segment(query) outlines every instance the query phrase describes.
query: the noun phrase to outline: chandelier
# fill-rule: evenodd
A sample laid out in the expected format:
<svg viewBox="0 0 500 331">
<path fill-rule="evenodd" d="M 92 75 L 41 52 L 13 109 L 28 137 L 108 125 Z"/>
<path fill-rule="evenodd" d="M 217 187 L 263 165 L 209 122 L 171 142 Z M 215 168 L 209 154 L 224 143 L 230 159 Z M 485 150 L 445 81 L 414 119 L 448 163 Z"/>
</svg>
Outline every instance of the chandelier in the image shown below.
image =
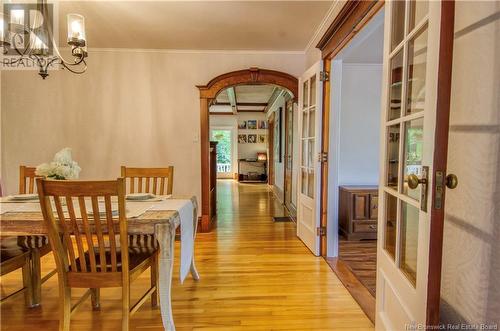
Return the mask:
<svg viewBox="0 0 500 331">
<path fill-rule="evenodd" d="M 23 65 L 28 60 L 38 68 L 38 74 L 44 79 L 49 75 L 48 71 L 52 67 L 64 68 L 75 74 L 83 74 L 87 68 L 86 58 L 88 57 L 85 30 L 85 21 L 83 16 L 78 14 L 67 14 L 67 43 L 70 47 L 71 59 L 66 59 L 62 56 L 54 38 L 53 23 L 54 10 L 51 4 L 47 4 L 46 0 L 40 0 L 35 4 L 4 4 L 4 13 L 0 19 L 0 45 L 3 49 L 4 58 L 9 56 L 9 66 Z"/>
</svg>

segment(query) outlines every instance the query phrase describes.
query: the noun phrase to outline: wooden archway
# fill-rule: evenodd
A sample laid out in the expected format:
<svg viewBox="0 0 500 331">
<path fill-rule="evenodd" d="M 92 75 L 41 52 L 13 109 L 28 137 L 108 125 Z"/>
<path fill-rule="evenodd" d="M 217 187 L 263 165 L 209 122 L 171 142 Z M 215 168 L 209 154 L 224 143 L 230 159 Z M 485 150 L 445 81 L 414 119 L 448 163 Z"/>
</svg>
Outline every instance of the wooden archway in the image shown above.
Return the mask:
<svg viewBox="0 0 500 331">
<path fill-rule="evenodd" d="M 238 85 L 250 85 L 269 84 L 279 86 L 286 89 L 292 93 L 294 98 L 298 98 L 298 81 L 296 77 L 282 72 L 271 70 L 255 68 L 251 68 L 223 74 L 214 78 L 206 85 L 201 85 L 197 86 L 200 93 L 200 126 L 201 162 L 201 195 L 202 193 L 201 210 L 202 214 L 201 221 L 201 231 L 206 232 L 210 231 L 212 227 L 212 210 L 210 192 L 210 177 L 209 164 L 210 160 L 209 155 L 210 151 L 209 132 L 209 107 L 219 93 L 225 88 Z"/>
</svg>

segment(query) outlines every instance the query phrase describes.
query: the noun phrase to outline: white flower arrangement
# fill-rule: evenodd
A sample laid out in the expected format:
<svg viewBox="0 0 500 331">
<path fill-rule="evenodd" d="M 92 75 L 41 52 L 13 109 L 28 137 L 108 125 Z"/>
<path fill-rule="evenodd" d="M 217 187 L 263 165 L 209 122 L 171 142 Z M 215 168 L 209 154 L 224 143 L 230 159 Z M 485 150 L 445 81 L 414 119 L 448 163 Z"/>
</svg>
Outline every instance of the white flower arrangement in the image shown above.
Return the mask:
<svg viewBox="0 0 500 331">
<path fill-rule="evenodd" d="M 48 178 L 60 180 L 71 179 L 78 179 L 81 169 L 77 163 L 72 160 L 71 152 L 71 148 L 64 148 L 56 153 L 52 162 L 48 163 L 43 163 L 36 167 L 36 175 Z"/>
</svg>

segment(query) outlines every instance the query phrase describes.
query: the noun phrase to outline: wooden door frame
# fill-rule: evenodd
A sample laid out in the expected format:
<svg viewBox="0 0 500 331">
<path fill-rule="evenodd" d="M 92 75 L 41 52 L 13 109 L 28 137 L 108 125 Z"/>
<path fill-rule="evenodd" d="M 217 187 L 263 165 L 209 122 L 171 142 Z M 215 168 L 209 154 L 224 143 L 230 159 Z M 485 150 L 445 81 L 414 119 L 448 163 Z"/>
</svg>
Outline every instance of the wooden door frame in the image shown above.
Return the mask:
<svg viewBox="0 0 500 331">
<path fill-rule="evenodd" d="M 453 58 L 455 0 L 442 0 L 441 5 L 441 28 L 438 64 L 438 87 L 437 96 L 435 137 L 434 146 L 432 198 L 429 252 L 429 270 L 427 290 L 426 325 L 431 326 L 438 326 L 440 321 L 440 296 L 444 219 L 444 205 L 439 208 L 435 207 L 436 193 L 436 174 L 439 170 L 446 177 L 448 146 L 450 107 Z M 325 71 L 329 72 L 332 60 L 384 5 L 384 0 L 375 0 L 371 1 L 349 1 L 344 6 L 316 47 L 321 50 Z M 327 80 L 323 86 L 323 101 L 322 152 L 328 153 L 329 147 L 330 89 L 330 84 Z M 323 162 L 321 170 L 321 226 L 327 226 L 328 190 L 328 164 Z M 321 240 L 321 255 L 326 256 L 326 235 Z M 441 199 L 445 202 L 445 189 L 441 193 Z"/>
<path fill-rule="evenodd" d="M 274 176 L 275 172 L 274 167 L 274 126 L 275 116 L 274 111 L 268 119 L 268 161 L 267 159 L 269 171 L 268 180 L 268 185 L 274 185 Z"/>
<path fill-rule="evenodd" d="M 294 109 L 294 103 L 293 99 L 285 100 L 284 113 L 284 134 L 285 140 L 284 144 L 285 150 L 284 166 L 283 197 L 283 203 L 291 216 L 294 218 L 296 217 L 296 206 L 291 205 L 292 201 L 289 201 L 289 205 L 287 205 L 287 189 L 292 191 L 293 183 L 293 140 L 294 131 L 293 133 Z M 292 123 L 291 121 L 292 129 L 292 150 L 288 152 L 288 147 L 289 139 L 288 135 L 289 125 L 289 118 L 288 103 L 291 103 L 292 111 Z M 291 159 L 292 165 L 291 171 L 287 170 L 287 166 L 288 162 L 287 157 L 287 152 L 291 154 Z M 287 188 L 286 181 L 287 174 L 290 172 L 290 188 Z M 290 198 L 292 195 L 290 191 Z"/>
<path fill-rule="evenodd" d="M 323 71 L 330 73 L 331 69 L 331 63 L 334 58 L 373 17 L 384 7 L 384 0 L 373 0 L 371 1 L 350 1 L 346 3 L 318 43 L 316 47 L 320 49 L 322 54 L 323 64 Z M 323 83 L 323 100 L 321 153 L 328 155 L 329 151 L 330 133 L 329 123 L 330 119 L 330 94 L 331 84 L 329 79 Z M 320 226 L 326 228 L 328 220 L 328 162 L 322 162 L 321 167 L 321 177 Z M 320 237 L 320 254 L 326 258 L 327 253 L 327 236 L 325 235 Z"/>
<path fill-rule="evenodd" d="M 209 161 L 209 107 L 221 91 L 230 86 L 245 85 L 260 85 L 267 84 L 279 86 L 286 89 L 292 93 L 294 99 L 298 99 L 298 79 L 291 75 L 283 72 L 272 70 L 256 68 L 247 69 L 226 73 L 218 76 L 209 81 L 206 85 L 198 85 L 200 102 L 200 135 L 201 157 L 201 215 L 201 232 L 209 232 L 212 227 L 210 204 L 209 186 L 210 182 Z"/>
</svg>

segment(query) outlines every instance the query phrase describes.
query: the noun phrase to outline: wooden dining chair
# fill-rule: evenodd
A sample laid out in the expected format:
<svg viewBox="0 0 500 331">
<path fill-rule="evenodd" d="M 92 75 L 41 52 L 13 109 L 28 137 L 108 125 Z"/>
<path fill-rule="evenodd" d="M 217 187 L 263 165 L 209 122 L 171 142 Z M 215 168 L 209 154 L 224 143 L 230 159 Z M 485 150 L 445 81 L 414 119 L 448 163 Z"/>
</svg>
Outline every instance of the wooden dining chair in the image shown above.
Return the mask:
<svg viewBox="0 0 500 331">
<path fill-rule="evenodd" d="M 19 194 L 30 194 L 35 193 L 36 186 L 35 183 L 35 179 L 40 176 L 36 176 L 36 167 L 30 167 L 22 165 L 19 168 Z"/>
<path fill-rule="evenodd" d="M 165 168 L 135 168 L 123 166 L 121 168 L 121 177 L 128 179 L 128 186 L 127 193 L 150 193 L 158 195 L 172 194 L 173 188 L 173 183 L 174 167 L 170 166 Z"/>
<path fill-rule="evenodd" d="M 38 179 L 37 184 L 43 216 L 48 230 L 58 272 L 60 300 L 59 330 L 69 330 L 71 314 L 91 295 L 93 309 L 99 309 L 99 289 L 109 287 L 122 287 L 122 331 L 128 330 L 130 316 L 152 295 L 152 306 L 157 305 L 157 275 L 158 251 L 135 251 L 129 250 L 125 201 L 125 182 L 122 177 L 114 181 L 57 181 Z M 151 266 L 151 287 L 136 304 L 130 307 L 130 283 Z M 75 305 L 71 306 L 71 288 L 85 288 L 89 289 Z M 117 206 L 113 207 L 112 197 L 117 197 Z M 73 245 L 72 236 L 76 239 Z"/>
<path fill-rule="evenodd" d="M 0 249 L 4 252 L 3 256 L 7 257 L 11 255 L 11 252 L 23 252 L 23 255 L 29 255 L 27 274 L 23 271 L 23 278 L 29 274 L 30 280 L 23 280 L 24 286 L 30 286 L 28 293 L 31 297 L 26 299 L 26 304 L 30 307 L 34 307 L 39 305 L 41 301 L 41 285 L 57 272 L 54 269 L 42 278 L 41 273 L 41 258 L 51 251 L 48 236 L 29 235 L 31 236 L 4 236 L 0 237 Z M 19 168 L 19 194 L 30 194 L 34 193 L 36 188 L 35 179 L 39 177 L 35 173 L 37 168 L 21 165 Z M 21 256 L 18 260 L 21 261 Z M 3 258 L 1 263 L 4 263 Z"/>
<path fill-rule="evenodd" d="M 26 305 L 30 308 L 33 304 L 33 291 L 31 270 L 30 263 L 30 251 L 23 248 L 17 245 L 17 239 L 14 235 L 10 237 L 3 237 L 0 243 L 0 277 L 22 268 L 22 273 L 23 287 L 20 289 L 0 299 L 0 303 L 24 291 Z"/>
</svg>

